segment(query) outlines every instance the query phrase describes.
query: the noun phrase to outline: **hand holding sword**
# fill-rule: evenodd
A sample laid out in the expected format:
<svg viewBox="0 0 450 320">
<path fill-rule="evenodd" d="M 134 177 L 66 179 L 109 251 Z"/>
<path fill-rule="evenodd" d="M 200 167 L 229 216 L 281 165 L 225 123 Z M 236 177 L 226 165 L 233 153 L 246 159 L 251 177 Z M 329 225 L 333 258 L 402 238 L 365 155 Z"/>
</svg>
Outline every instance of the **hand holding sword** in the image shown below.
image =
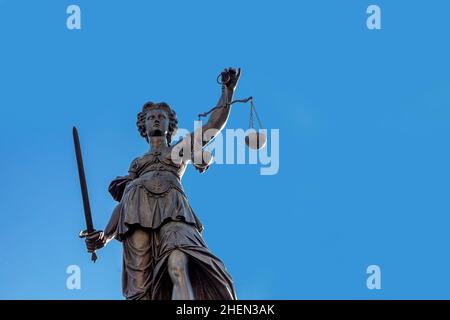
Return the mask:
<svg viewBox="0 0 450 320">
<path fill-rule="evenodd" d="M 103 247 L 105 243 L 103 233 L 102 231 L 98 231 L 94 229 L 92 219 L 87 187 L 80 145 L 78 133 L 76 127 L 73 127 L 73 136 L 78 170 L 84 210 L 86 225 L 87 229 L 80 232 L 79 237 L 81 238 L 85 238 L 86 245 L 88 250 L 88 252 L 92 253 L 91 260 L 95 263 L 97 256 L 95 251 Z"/>
</svg>

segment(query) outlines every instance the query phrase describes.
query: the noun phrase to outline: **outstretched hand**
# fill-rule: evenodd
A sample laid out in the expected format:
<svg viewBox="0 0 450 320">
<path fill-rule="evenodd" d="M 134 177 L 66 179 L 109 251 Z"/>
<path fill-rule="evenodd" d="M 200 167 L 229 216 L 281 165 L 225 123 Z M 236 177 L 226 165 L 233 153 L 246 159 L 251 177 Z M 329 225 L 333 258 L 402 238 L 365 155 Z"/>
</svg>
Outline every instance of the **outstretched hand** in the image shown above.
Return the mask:
<svg viewBox="0 0 450 320">
<path fill-rule="evenodd" d="M 229 67 L 231 68 L 226 68 L 221 74 L 221 81 L 223 85 L 224 85 L 230 90 L 234 91 L 240 78 L 241 70 L 240 68 L 233 68 Z"/>
</svg>

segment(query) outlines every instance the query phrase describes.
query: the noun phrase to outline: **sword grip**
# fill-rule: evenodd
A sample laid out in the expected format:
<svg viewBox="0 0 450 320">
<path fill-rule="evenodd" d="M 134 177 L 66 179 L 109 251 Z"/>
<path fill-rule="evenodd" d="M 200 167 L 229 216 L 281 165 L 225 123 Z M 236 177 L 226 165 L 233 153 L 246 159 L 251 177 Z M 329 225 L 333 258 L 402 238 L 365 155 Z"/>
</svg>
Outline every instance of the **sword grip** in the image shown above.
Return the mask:
<svg viewBox="0 0 450 320">
<path fill-rule="evenodd" d="M 95 230 L 93 232 L 89 232 L 86 230 L 82 231 L 80 231 L 79 236 L 81 238 L 86 238 L 88 234 L 90 234 L 94 232 L 98 232 Z M 93 252 L 92 252 L 91 256 L 91 260 L 95 263 L 97 259 L 97 256 L 95 251 Z"/>
</svg>

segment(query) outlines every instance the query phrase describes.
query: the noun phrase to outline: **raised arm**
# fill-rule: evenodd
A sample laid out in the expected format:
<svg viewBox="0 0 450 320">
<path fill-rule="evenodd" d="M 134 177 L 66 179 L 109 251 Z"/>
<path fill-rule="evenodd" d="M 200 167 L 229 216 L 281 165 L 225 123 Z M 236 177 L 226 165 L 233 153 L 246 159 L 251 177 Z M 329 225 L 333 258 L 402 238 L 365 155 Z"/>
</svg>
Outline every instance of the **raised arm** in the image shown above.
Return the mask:
<svg viewBox="0 0 450 320">
<path fill-rule="evenodd" d="M 231 109 L 231 104 L 234 94 L 241 72 L 240 68 L 236 69 L 232 68 L 228 68 L 221 73 L 222 93 L 218 101 L 207 122 L 202 127 L 191 134 L 192 149 L 200 147 L 202 148 L 218 135 L 225 126 L 228 120 Z"/>
</svg>

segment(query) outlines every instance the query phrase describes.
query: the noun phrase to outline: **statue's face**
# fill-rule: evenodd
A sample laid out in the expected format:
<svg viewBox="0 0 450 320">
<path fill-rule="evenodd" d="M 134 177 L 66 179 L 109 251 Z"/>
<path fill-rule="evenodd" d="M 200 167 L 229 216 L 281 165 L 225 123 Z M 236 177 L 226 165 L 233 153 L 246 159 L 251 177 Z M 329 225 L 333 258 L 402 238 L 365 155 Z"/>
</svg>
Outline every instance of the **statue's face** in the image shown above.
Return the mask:
<svg viewBox="0 0 450 320">
<path fill-rule="evenodd" d="M 145 126 L 148 137 L 155 136 L 164 136 L 168 133 L 169 127 L 169 117 L 167 112 L 161 109 L 155 109 L 153 110 L 149 110 L 146 114 L 145 122 Z"/>
</svg>

